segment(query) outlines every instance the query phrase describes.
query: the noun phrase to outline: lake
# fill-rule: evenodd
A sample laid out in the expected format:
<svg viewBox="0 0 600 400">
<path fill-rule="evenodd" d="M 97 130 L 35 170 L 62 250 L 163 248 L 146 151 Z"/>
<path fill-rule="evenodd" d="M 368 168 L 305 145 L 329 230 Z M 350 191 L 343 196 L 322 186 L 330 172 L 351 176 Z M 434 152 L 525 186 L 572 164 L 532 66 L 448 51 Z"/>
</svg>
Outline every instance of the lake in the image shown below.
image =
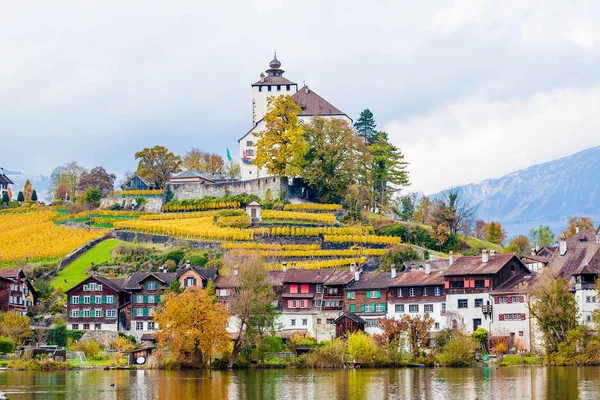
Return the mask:
<svg viewBox="0 0 600 400">
<path fill-rule="evenodd" d="M 269 370 L 219 371 L 152 371 L 148 370 L 120 371 L 89 370 L 54 372 L 0 371 L 0 390 L 6 394 L 9 400 L 18 399 L 174 399 L 178 400 L 197 399 L 389 399 L 454 399 L 461 400 L 494 398 L 515 400 L 520 399 L 600 399 L 600 367 L 521 367 L 499 368 L 478 367 L 465 369 L 370 369 L 348 370 Z"/>
</svg>

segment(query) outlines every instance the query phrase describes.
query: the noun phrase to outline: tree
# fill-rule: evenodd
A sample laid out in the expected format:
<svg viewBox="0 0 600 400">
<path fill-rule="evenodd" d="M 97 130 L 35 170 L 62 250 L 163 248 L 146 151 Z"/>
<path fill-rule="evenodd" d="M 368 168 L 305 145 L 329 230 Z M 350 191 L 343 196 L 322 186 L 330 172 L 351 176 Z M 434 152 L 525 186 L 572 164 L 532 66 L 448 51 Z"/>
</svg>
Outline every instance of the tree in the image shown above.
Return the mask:
<svg viewBox="0 0 600 400">
<path fill-rule="evenodd" d="M 51 177 L 51 186 L 52 190 L 55 194 L 55 199 L 67 199 L 75 200 L 75 196 L 81 176 L 86 170 L 76 162 L 74 161 L 58 167 L 53 170 Z M 61 197 L 57 197 L 56 194 L 61 194 Z"/>
<path fill-rule="evenodd" d="M 486 236 L 486 232 L 487 224 L 486 222 L 478 218 L 475 222 L 473 234 L 475 237 L 481 240 L 485 240 Z"/>
<path fill-rule="evenodd" d="M 10 199 L 7 192 L 3 192 L 2 195 L 2 203 L 9 203 Z"/>
<path fill-rule="evenodd" d="M 7 338 L 18 345 L 24 345 L 31 336 L 30 321 L 29 317 L 21 315 L 20 313 L 14 311 L 10 311 L 0 315 L 0 336 Z"/>
<path fill-rule="evenodd" d="M 533 300 L 530 310 L 531 315 L 537 320 L 539 328 L 543 334 L 546 347 L 548 353 L 552 353 L 557 351 L 560 344 L 566 342 L 569 331 L 577 328 L 579 324 L 577 320 L 578 310 L 576 302 L 573 296 L 570 292 L 569 283 L 563 278 L 553 276 L 552 272 L 547 269 L 538 274 L 538 279 L 531 293 Z"/>
<path fill-rule="evenodd" d="M 469 234 L 474 223 L 479 209 L 479 206 L 472 206 L 470 202 L 466 199 L 460 188 L 452 188 L 443 193 L 443 197 L 440 201 L 437 215 L 434 215 L 434 219 L 438 219 L 439 223 L 444 223 L 451 235 L 457 235 L 460 231 L 464 234 Z"/>
<path fill-rule="evenodd" d="M 432 200 L 428 196 L 423 196 L 415 206 L 415 210 L 413 214 L 413 221 L 423 224 L 427 224 L 427 220 L 430 215 L 434 205 Z"/>
<path fill-rule="evenodd" d="M 486 233 L 486 240 L 491 243 L 498 244 L 502 245 L 506 237 L 506 233 L 502 226 L 499 222 L 492 221 L 487 224 L 485 229 Z"/>
<path fill-rule="evenodd" d="M 380 260 L 380 269 L 383 271 L 390 271 L 392 264 L 396 265 L 396 267 L 400 269 L 403 263 L 407 261 L 416 261 L 421 259 L 419 253 L 414 250 L 411 245 L 399 245 L 390 249 L 385 253 L 383 255 Z"/>
<path fill-rule="evenodd" d="M 438 358 L 441 365 L 451 367 L 462 367 L 470 365 L 474 361 L 474 357 L 479 344 L 470 336 L 460 331 L 455 331 L 450 339 L 443 347 L 441 353 Z"/>
<path fill-rule="evenodd" d="M 82 174 L 78 183 L 78 191 L 85 193 L 89 188 L 97 188 L 103 197 L 105 196 L 110 192 L 114 190 L 114 183 L 116 179 L 116 175 L 108 173 L 102 166 L 92 168 L 90 171 L 84 171 Z"/>
<path fill-rule="evenodd" d="M 187 169 L 210 173 L 221 172 L 223 169 L 225 163 L 222 157 L 214 153 L 204 152 L 197 148 L 191 148 L 182 159 L 182 166 Z"/>
<path fill-rule="evenodd" d="M 356 172 L 357 160 L 360 156 L 362 144 L 354 134 L 350 125 L 342 119 L 327 119 L 315 116 L 310 123 L 304 126 L 305 137 L 309 147 L 305 157 L 306 164 L 300 175 L 304 178 L 305 182 L 315 191 L 318 199 L 326 203 L 340 203 L 347 192 L 350 185 L 356 181 Z"/>
<path fill-rule="evenodd" d="M 578 230 L 587 230 L 594 233 L 596 232 L 596 228 L 594 223 L 592 219 L 588 217 L 570 216 L 568 221 L 567 228 L 560 234 L 565 236 L 566 240 L 570 238 L 576 234 Z"/>
<path fill-rule="evenodd" d="M 23 192 L 23 194 L 25 201 L 31 201 L 32 193 L 33 192 L 32 185 L 29 179 L 27 179 L 24 185 Z"/>
<path fill-rule="evenodd" d="M 37 190 L 33 190 L 31 198 L 31 201 L 37 202 L 38 201 L 38 197 L 36 191 Z"/>
<path fill-rule="evenodd" d="M 0 338 L 0 354 L 5 354 L 12 353 L 14 350 L 14 344 L 11 340 Z"/>
<path fill-rule="evenodd" d="M 387 210 L 393 193 L 401 189 L 401 187 L 409 185 L 408 173 L 406 170 L 408 163 L 404 160 L 404 156 L 400 150 L 389 142 L 388 135 L 384 132 L 380 132 L 377 137 L 368 148 L 369 153 L 371 156 L 370 165 L 368 168 L 368 180 L 374 203 L 373 206 L 381 212 Z"/>
<path fill-rule="evenodd" d="M 146 148 L 134 154 L 138 162 L 137 175 L 152 183 L 152 186 L 158 189 L 162 189 L 170 178 L 173 173 L 180 172 L 182 162 L 180 157 L 171 152 L 165 146 L 155 146 L 151 148 Z"/>
<path fill-rule="evenodd" d="M 405 324 L 408 342 L 410 346 L 413 360 L 414 362 L 419 355 L 421 349 L 425 347 L 429 339 L 430 335 L 429 333 L 435 321 L 428 313 L 427 313 L 422 316 L 416 316 L 404 315 L 402 319 Z"/>
<path fill-rule="evenodd" d="M 365 144 L 370 144 L 377 139 L 376 123 L 372 112 L 368 109 L 364 109 L 361 113 L 357 121 L 355 122 L 354 127 L 359 136 L 364 138 Z"/>
<path fill-rule="evenodd" d="M 238 163 L 231 161 L 226 164 L 225 169 L 227 173 L 228 176 L 233 179 L 234 178 L 238 178 L 240 174 L 240 168 Z"/>
<path fill-rule="evenodd" d="M 230 361 L 230 366 L 234 365 L 243 348 L 249 348 L 259 343 L 264 333 L 275 329 L 277 314 L 276 308 L 273 304 L 276 300 L 276 296 L 271 286 L 267 281 L 268 272 L 265 264 L 256 252 L 240 251 L 231 251 L 224 258 L 225 267 L 230 270 L 238 270 L 239 286 L 230 303 L 231 313 L 237 316 L 239 326 Z"/>
<path fill-rule="evenodd" d="M 400 220 L 405 221 L 412 221 L 416 206 L 417 198 L 417 193 L 412 193 L 407 195 L 400 197 L 398 204 L 396 208 L 396 214 Z"/>
<path fill-rule="evenodd" d="M 530 230 L 529 236 L 532 242 L 537 246 L 543 247 L 546 246 L 551 246 L 555 242 L 555 238 L 554 234 L 550 229 L 549 225 L 542 225 L 537 228 Z"/>
<path fill-rule="evenodd" d="M 257 153 L 254 163 L 260 168 L 265 167 L 270 175 L 293 177 L 301 174 L 304 164 L 304 159 L 307 149 L 307 144 L 304 134 L 304 130 L 300 124 L 298 114 L 301 109 L 292 97 L 288 95 L 272 97 L 268 98 L 268 112 L 265 116 L 266 130 L 257 133 L 258 140 L 256 144 L 257 148 Z"/>
<path fill-rule="evenodd" d="M 13 191 L 11 187 L 12 186 L 8 186 L 7 190 L 7 194 L 10 202 L 12 200 L 14 193 L 13 195 Z"/>
<path fill-rule="evenodd" d="M 228 322 L 229 314 L 226 306 L 214 302 L 212 298 L 203 290 L 197 287 L 189 287 L 185 292 L 178 294 L 172 292 L 165 294 L 157 309 L 154 318 L 160 329 L 158 333 L 158 339 L 161 346 L 166 347 L 180 358 L 189 357 L 193 362 L 203 365 L 218 352 L 225 350 L 229 342 L 229 338 L 226 329 Z"/>
<path fill-rule="evenodd" d="M 17 200 L 18 202 L 22 202 L 26 200 L 25 199 L 22 191 L 19 191 L 17 196 Z"/>
<path fill-rule="evenodd" d="M 86 190 L 85 195 L 85 202 L 87 203 L 94 204 L 99 203 L 101 199 L 101 195 L 100 191 L 97 187 L 93 187 Z"/>
<path fill-rule="evenodd" d="M 514 253 L 521 255 L 529 254 L 531 247 L 529 240 L 526 236 L 520 235 L 511 239 L 507 248 L 508 251 Z"/>
<path fill-rule="evenodd" d="M 348 346 L 348 351 L 353 360 L 363 363 L 369 364 L 374 361 L 376 353 L 376 347 L 372 337 L 359 330 L 358 331 L 350 333 L 347 340 Z"/>
</svg>

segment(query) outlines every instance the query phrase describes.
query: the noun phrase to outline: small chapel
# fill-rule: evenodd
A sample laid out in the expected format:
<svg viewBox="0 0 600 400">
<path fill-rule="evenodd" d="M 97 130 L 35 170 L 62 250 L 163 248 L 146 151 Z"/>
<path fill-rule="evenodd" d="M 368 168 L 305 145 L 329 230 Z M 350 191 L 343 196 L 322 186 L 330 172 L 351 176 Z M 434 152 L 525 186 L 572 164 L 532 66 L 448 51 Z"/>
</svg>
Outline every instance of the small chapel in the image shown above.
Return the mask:
<svg viewBox="0 0 600 400">
<path fill-rule="evenodd" d="M 352 124 L 351 118 L 316 93 L 306 85 L 298 89 L 298 84 L 289 80 L 283 76 L 285 71 L 281 68 L 281 64 L 275 52 L 273 60 L 269 64 L 269 69 L 260 74 L 260 79 L 251 85 L 252 89 L 252 104 L 253 108 L 252 119 L 252 128 L 238 140 L 240 163 L 240 180 L 249 180 L 268 176 L 266 170 L 257 168 L 253 161 L 256 156 L 256 133 L 266 129 L 264 118 L 267 112 L 268 98 L 273 96 L 290 95 L 294 99 L 301 109 L 299 116 L 301 125 L 307 123 L 315 116 L 326 118 L 341 118 Z"/>
</svg>

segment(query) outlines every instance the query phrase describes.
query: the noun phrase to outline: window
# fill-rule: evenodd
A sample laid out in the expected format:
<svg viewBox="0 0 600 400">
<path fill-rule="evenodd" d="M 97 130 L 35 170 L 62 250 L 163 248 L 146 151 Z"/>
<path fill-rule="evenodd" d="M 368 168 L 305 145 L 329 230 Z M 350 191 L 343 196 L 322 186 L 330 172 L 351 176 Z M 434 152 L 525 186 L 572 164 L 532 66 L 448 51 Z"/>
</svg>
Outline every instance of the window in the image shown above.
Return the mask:
<svg viewBox="0 0 600 400">
<path fill-rule="evenodd" d="M 148 322 L 148 330 L 154 330 L 155 328 L 155 323 L 153 322 Z"/>
<path fill-rule="evenodd" d="M 151 281 L 146 283 L 146 290 L 156 290 L 158 287 L 158 283 L 154 281 Z"/>
<path fill-rule="evenodd" d="M 258 86 L 259 92 L 262 92 L 262 86 Z"/>
<path fill-rule="evenodd" d="M 228 296 L 227 295 L 227 289 L 219 289 L 218 291 L 218 295 L 222 297 Z"/>
<path fill-rule="evenodd" d="M 255 153 L 253 149 L 247 149 L 246 152 L 246 156 L 252 157 L 255 156 Z"/>
<path fill-rule="evenodd" d="M 327 319 L 326 320 L 326 324 L 334 324 L 334 320 L 335 321 L 333 318 L 329 318 Z"/>
<path fill-rule="evenodd" d="M 403 297 L 403 293 L 402 288 L 398 288 L 397 290 L 396 288 L 396 297 Z"/>
<path fill-rule="evenodd" d="M 423 287 L 423 294 L 421 295 L 425 296 L 428 296 L 429 294 L 429 288 L 425 287 L 424 289 Z"/>
<path fill-rule="evenodd" d="M 477 330 L 480 325 L 481 327 L 482 322 L 481 319 L 473 319 L 473 331 L 475 331 Z"/>
<path fill-rule="evenodd" d="M 354 304 L 350 304 L 349 307 L 349 312 L 355 312 L 356 310 L 356 305 Z"/>
<path fill-rule="evenodd" d="M 446 303 L 442 303 L 441 306 L 441 315 L 445 315 L 446 313 Z"/>
<path fill-rule="evenodd" d="M 290 85 L 286 85 L 286 91 L 290 91 Z"/>
<path fill-rule="evenodd" d="M 267 87 L 269 92 L 271 92 L 271 87 L 269 84 Z"/>
<path fill-rule="evenodd" d="M 294 294 L 297 293 L 298 293 L 298 285 L 290 285 L 290 293 Z"/>
<path fill-rule="evenodd" d="M 71 296 L 71 304 L 79 304 L 79 296 Z"/>
<path fill-rule="evenodd" d="M 355 299 L 355 292 L 347 292 L 347 299 Z"/>
<path fill-rule="evenodd" d="M 302 319 L 302 326 L 307 326 L 308 322 L 308 320 L 306 319 Z"/>
<path fill-rule="evenodd" d="M 148 297 L 148 303 L 155 303 L 155 296 L 151 295 L 149 296 Z"/>
<path fill-rule="evenodd" d="M 97 289 L 97 284 L 95 283 L 92 283 L 88 284 L 88 290 L 91 291 L 96 291 Z"/>
<path fill-rule="evenodd" d="M 329 295 L 338 295 L 338 288 L 336 287 L 331 287 L 333 288 L 328 288 L 327 292 L 328 292 Z"/>
<path fill-rule="evenodd" d="M 185 286 L 188 287 L 190 287 L 195 286 L 196 282 L 196 279 L 192 277 L 188 277 L 190 278 L 186 278 L 185 282 Z"/>
<path fill-rule="evenodd" d="M 27 300 L 26 303 L 27 307 L 31 307 L 33 305 L 31 300 Z"/>
<path fill-rule="evenodd" d="M 306 301 L 304 300 L 300 300 L 300 308 L 306 308 Z"/>
<path fill-rule="evenodd" d="M 410 306 L 409 304 L 409 312 L 412 313 L 418 313 L 419 311 L 419 305 L 415 304 L 411 304 Z"/>
<path fill-rule="evenodd" d="M 520 297 L 518 296 L 513 296 L 512 299 L 512 303 L 519 303 L 520 301 Z M 595 296 L 594 299 L 595 301 Z"/>
<path fill-rule="evenodd" d="M 316 323 L 320 325 L 322 322 L 323 321 L 319 318 L 317 318 Z"/>
<path fill-rule="evenodd" d="M 247 141 L 246 146 L 251 147 L 254 145 L 253 141 Z"/>
<path fill-rule="evenodd" d="M 83 330 L 89 330 L 90 328 L 90 324 L 83 324 Z"/>
<path fill-rule="evenodd" d="M 376 290 L 372 290 L 374 291 L 367 291 L 366 293 L 366 297 L 369 298 L 380 298 L 381 296 L 381 295 L 380 291 Z"/>
<path fill-rule="evenodd" d="M 316 287 L 316 293 L 322 293 L 323 285 L 321 284 L 317 284 Z"/>
<path fill-rule="evenodd" d="M 464 308 L 468 308 L 468 300 L 466 299 L 459 299 L 458 302 L 458 307 L 459 309 Z"/>
<path fill-rule="evenodd" d="M 474 304 L 475 308 L 479 308 L 482 307 L 483 303 L 483 299 L 475 299 L 475 300 Z"/>
<path fill-rule="evenodd" d="M 77 318 L 79 315 L 79 310 L 75 309 L 72 309 L 70 315 L 73 318 Z"/>
<path fill-rule="evenodd" d="M 439 287 L 435 287 L 434 290 L 434 295 L 437 296 L 441 296 L 441 288 Z"/>
<path fill-rule="evenodd" d="M 115 302 L 115 297 L 111 295 L 110 296 L 106 296 L 106 303 L 109 304 L 114 304 Z"/>
<path fill-rule="evenodd" d="M 586 303 L 596 303 L 596 297 L 594 296 L 586 296 Z"/>
<path fill-rule="evenodd" d="M 141 331 L 145 330 L 144 329 L 143 326 L 143 322 L 137 322 L 136 325 L 136 330 Z"/>
<path fill-rule="evenodd" d="M 483 280 L 475 280 L 475 287 L 477 288 L 481 288 L 485 287 L 485 281 Z"/>
<path fill-rule="evenodd" d="M 291 319 L 290 323 L 291 321 L 291 326 L 295 326 L 296 324 L 296 320 L 295 319 Z"/>
<path fill-rule="evenodd" d="M 464 281 L 450 281 L 450 288 L 464 288 Z"/>
<path fill-rule="evenodd" d="M 385 311 L 385 309 L 384 304 L 376 304 L 376 312 L 381 312 Z"/>
<path fill-rule="evenodd" d="M 424 307 L 424 312 L 429 313 L 433 313 L 434 309 L 433 304 L 425 304 Z"/>
<path fill-rule="evenodd" d="M 297 302 L 298 301 L 294 300 L 292 302 L 292 308 L 297 308 Z"/>
<path fill-rule="evenodd" d="M 405 311 L 404 305 L 402 304 L 396 304 L 395 307 L 395 312 L 398 313 L 404 313 Z"/>
<path fill-rule="evenodd" d="M 95 304 L 102 304 L 102 296 L 95 296 Z"/>
<path fill-rule="evenodd" d="M 440 326 L 440 324 L 436 322 L 434 325 L 434 329 L 437 330 L 439 330 Z"/>
<path fill-rule="evenodd" d="M 317 308 L 321 307 L 321 300 L 315 300 L 314 303 L 314 307 Z"/>
<path fill-rule="evenodd" d="M 102 317 L 103 315 L 103 310 L 95 310 L 95 317 L 98 318 Z"/>
<path fill-rule="evenodd" d="M 135 308 L 134 311 L 134 316 L 143 316 L 143 310 L 145 309 L 141 308 Z"/>
<path fill-rule="evenodd" d="M 101 324 L 95 324 L 94 327 L 95 330 L 101 330 Z"/>
<path fill-rule="evenodd" d="M 86 284 L 87 285 L 83 285 L 83 291 L 87 291 L 89 290 L 89 286 Z M 11 290 L 13 290 L 13 286 L 11 284 Z"/>
<path fill-rule="evenodd" d="M 522 337 L 524 336 L 524 331 L 519 331 L 519 336 Z"/>
<path fill-rule="evenodd" d="M 370 319 L 366 320 L 366 326 L 372 328 L 378 327 L 377 326 L 377 320 L 373 319 Z"/>
<path fill-rule="evenodd" d="M 116 316 L 116 312 L 117 314 L 116 310 L 107 310 L 106 315 L 107 318 L 115 318 Z"/>
<path fill-rule="evenodd" d="M 415 297 L 415 288 L 410 288 L 409 291 L 409 296 L 411 297 Z"/>
<path fill-rule="evenodd" d="M 84 310 L 84 317 L 89 318 L 90 316 L 90 310 L 88 309 L 89 310 Z"/>
<path fill-rule="evenodd" d="M 72 324 L 72 330 L 79 330 L 79 325 L 77 324 Z"/>
<path fill-rule="evenodd" d="M 136 295 L 135 298 L 135 302 L 138 303 L 144 303 L 143 295 Z"/>
<path fill-rule="evenodd" d="M 90 304 L 90 296 L 84 296 L 84 304 Z"/>
</svg>

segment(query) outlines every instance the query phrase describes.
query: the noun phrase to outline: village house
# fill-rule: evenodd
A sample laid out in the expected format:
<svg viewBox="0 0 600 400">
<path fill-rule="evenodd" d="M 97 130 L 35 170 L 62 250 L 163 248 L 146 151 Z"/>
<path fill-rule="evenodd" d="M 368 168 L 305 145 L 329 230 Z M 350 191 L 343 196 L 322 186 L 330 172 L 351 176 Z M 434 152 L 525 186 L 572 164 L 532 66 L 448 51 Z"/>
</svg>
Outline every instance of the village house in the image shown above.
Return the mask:
<svg viewBox="0 0 600 400">
<path fill-rule="evenodd" d="M 154 331 L 156 327 L 154 322 L 153 315 L 157 305 L 160 301 L 162 292 L 170 287 L 170 283 L 177 278 L 177 273 L 160 272 L 156 273 L 135 273 L 129 276 L 122 287 L 131 294 L 131 302 L 128 308 L 128 312 L 131 317 L 130 329 L 137 331 Z"/>
<path fill-rule="evenodd" d="M 4 173 L 4 169 L 0 167 L 0 202 L 4 194 L 8 192 L 8 185 L 12 185 L 14 184 Z"/>
<path fill-rule="evenodd" d="M 188 170 L 172 176 L 169 180 L 169 183 L 174 184 L 190 183 L 209 184 L 220 183 L 230 181 L 235 181 L 238 179 L 233 179 L 229 177 L 225 174 L 220 172 L 215 172 L 211 173 L 194 170 Z"/>
<path fill-rule="evenodd" d="M 377 319 L 386 317 L 388 304 L 388 289 L 392 281 L 390 272 L 366 273 L 356 270 L 354 281 L 346 288 L 345 311 L 356 315 L 365 321 L 365 332 L 371 334 L 378 334 L 383 332 L 378 325 Z"/>
<path fill-rule="evenodd" d="M 67 315 L 66 322 L 68 330 L 91 330 L 122 331 L 128 329 L 130 316 L 127 307 L 130 303 L 131 299 L 130 293 L 123 288 L 126 278 L 116 279 L 108 279 L 95 276 L 91 276 L 73 287 L 66 292 L 67 300 Z"/>
<path fill-rule="evenodd" d="M 502 254 L 496 255 L 493 250 L 489 255 L 487 250 L 482 250 L 482 257 L 474 256 L 462 256 L 452 263 L 444 273 L 448 324 L 462 322 L 468 332 L 473 332 L 480 326 L 493 333 L 494 322 L 492 313 L 493 307 L 490 295 L 492 291 L 516 276 L 523 275 L 531 275 L 531 273 L 515 254 Z"/>
<path fill-rule="evenodd" d="M 217 274 L 217 269 L 213 268 L 200 268 L 188 265 L 190 264 L 186 262 L 186 266 L 182 269 L 177 271 L 177 278 L 179 281 L 181 288 L 196 287 L 202 288 L 206 288 L 209 280 L 212 280 L 214 284 Z"/>
<path fill-rule="evenodd" d="M 128 178 L 128 179 L 121 187 L 122 190 L 150 190 L 153 188 L 152 184 L 136 174 Z"/>
<path fill-rule="evenodd" d="M 598 307 L 598 300 L 596 294 L 596 282 L 600 268 L 600 229 L 595 234 L 584 229 L 581 229 L 573 236 L 567 240 L 564 236 L 559 237 L 558 245 L 558 249 L 553 255 L 548 266 L 554 276 L 561 276 L 569 283 L 570 287 L 578 306 L 580 322 L 588 324 L 591 328 L 593 324 L 592 319 L 592 312 Z"/>
<path fill-rule="evenodd" d="M 22 269 L 18 268 L 0 269 L 0 277 L 4 283 L 0 287 L 0 309 L 3 311 L 16 311 L 22 314 L 26 314 L 26 312 L 37 304 L 37 295 L 32 284 L 26 276 Z"/>
</svg>

